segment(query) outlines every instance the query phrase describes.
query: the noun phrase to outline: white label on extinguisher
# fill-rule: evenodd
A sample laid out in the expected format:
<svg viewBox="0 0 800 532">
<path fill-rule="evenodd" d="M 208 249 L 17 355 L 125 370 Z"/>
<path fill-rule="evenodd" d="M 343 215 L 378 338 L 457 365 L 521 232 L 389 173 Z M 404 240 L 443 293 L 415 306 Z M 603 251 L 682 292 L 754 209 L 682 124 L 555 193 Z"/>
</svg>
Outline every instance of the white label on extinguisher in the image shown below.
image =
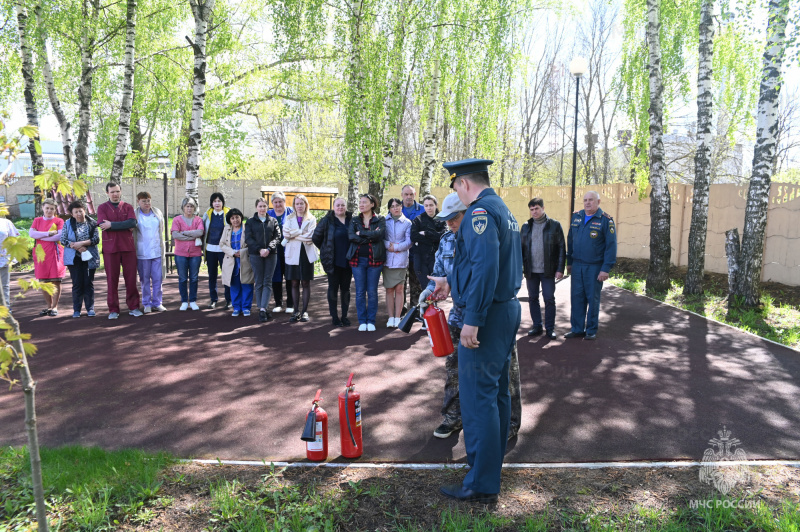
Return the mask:
<svg viewBox="0 0 800 532">
<path fill-rule="evenodd" d="M 314 442 L 307 442 L 307 450 L 312 451 L 323 451 L 323 441 L 322 426 L 322 422 L 318 421 L 316 424 L 316 438 Z"/>
<path fill-rule="evenodd" d="M 424 319 L 427 330 L 427 334 L 431 347 L 435 346 L 434 345 L 431 334 L 431 328 L 427 320 L 428 319 Z"/>
<path fill-rule="evenodd" d="M 356 423 L 355 422 L 356 427 L 361 426 L 361 411 L 360 400 L 359 400 L 355 402 L 355 417 Z"/>
</svg>

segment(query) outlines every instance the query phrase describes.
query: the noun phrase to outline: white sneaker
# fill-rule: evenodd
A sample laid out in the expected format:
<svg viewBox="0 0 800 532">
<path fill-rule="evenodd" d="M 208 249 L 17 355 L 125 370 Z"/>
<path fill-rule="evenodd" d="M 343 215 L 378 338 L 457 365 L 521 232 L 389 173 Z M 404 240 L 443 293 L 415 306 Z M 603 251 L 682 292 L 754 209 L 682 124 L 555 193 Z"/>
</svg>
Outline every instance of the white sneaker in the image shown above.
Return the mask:
<svg viewBox="0 0 800 532">
<path fill-rule="evenodd" d="M 188 309 L 189 305 L 187 302 L 182 302 L 179 308 L 180 311 L 185 311 Z"/>
<path fill-rule="evenodd" d="M 148 305 L 146 306 L 145 306 L 143 310 L 144 314 L 148 314 L 152 312 L 152 307 Z"/>
<path fill-rule="evenodd" d="M 155 309 L 156 311 L 163 312 L 167 311 L 167 308 L 163 306 L 163 304 L 155 307 Z"/>
<path fill-rule="evenodd" d="M 200 309 L 196 302 L 190 302 L 189 305 L 191 309 L 195 311 L 200 310 Z"/>
<path fill-rule="evenodd" d="M 401 318 L 399 317 L 395 317 L 394 320 L 393 327 L 395 328 L 399 327 L 401 320 Z"/>
<path fill-rule="evenodd" d="M 294 312 L 294 308 L 290 307 L 288 307 L 285 309 L 285 313 L 288 314 L 293 314 Z"/>
<path fill-rule="evenodd" d="M 390 317 L 387 322 L 387 328 L 391 328 L 395 327 L 395 321 L 394 317 Z"/>
<path fill-rule="evenodd" d="M 367 324 L 367 330 L 368 332 L 372 332 L 376 331 L 376 328 L 374 324 Z"/>
<path fill-rule="evenodd" d="M 283 312 L 284 309 L 282 307 L 278 306 L 277 306 L 272 309 L 272 313 L 279 313 Z"/>
<path fill-rule="evenodd" d="M 367 330 L 367 324 L 360 324 L 358 330 L 358 331 L 362 332 L 366 332 Z"/>
<path fill-rule="evenodd" d="M 142 311 L 138 309 L 135 309 L 131 311 L 130 310 L 129 315 L 135 317 L 139 317 L 143 315 Z"/>
</svg>

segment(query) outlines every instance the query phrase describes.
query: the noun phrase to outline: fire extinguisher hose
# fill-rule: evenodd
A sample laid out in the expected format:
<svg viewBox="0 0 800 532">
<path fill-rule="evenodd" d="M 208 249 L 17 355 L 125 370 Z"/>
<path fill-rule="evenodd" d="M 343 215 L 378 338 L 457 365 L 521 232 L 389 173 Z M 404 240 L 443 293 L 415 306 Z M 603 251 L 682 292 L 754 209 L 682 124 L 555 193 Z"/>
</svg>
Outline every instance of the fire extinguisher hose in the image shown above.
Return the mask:
<svg viewBox="0 0 800 532">
<path fill-rule="evenodd" d="M 348 397 L 349 387 L 345 389 L 345 412 L 347 421 L 347 425 L 349 433 L 352 443 L 357 450 L 358 446 L 354 437 L 353 432 L 351 426 L 350 419 L 348 411 L 348 406 L 349 402 Z"/>
</svg>

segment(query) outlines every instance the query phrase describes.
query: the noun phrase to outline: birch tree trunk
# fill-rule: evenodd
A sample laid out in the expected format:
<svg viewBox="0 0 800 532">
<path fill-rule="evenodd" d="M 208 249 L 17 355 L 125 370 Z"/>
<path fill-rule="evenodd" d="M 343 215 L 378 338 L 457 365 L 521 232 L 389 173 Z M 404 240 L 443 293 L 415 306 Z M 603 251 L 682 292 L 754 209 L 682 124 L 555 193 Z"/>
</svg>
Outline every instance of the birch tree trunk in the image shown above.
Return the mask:
<svg viewBox="0 0 800 532">
<path fill-rule="evenodd" d="M 131 145 L 131 155 L 134 159 L 132 171 L 133 177 L 138 178 L 145 178 L 147 174 L 147 155 L 144 143 L 144 136 L 141 130 L 141 120 L 138 115 L 132 120 L 130 129 Z"/>
<path fill-rule="evenodd" d="M 82 38 L 81 57 L 81 78 L 78 91 L 79 109 L 78 136 L 75 151 L 75 169 L 77 177 L 87 176 L 89 168 L 88 149 L 91 120 L 91 107 L 94 69 L 93 60 L 93 40 L 85 34 Z"/>
<path fill-rule="evenodd" d="M 788 0 L 771 0 L 769 4 L 766 48 L 763 57 L 757 120 L 756 141 L 752 166 L 752 170 L 746 206 L 739 269 L 736 281 L 736 295 L 741 296 L 745 306 L 757 306 L 760 301 L 759 285 L 762 273 L 764 241 L 771 176 L 776 149 L 776 138 L 778 119 L 782 63 L 786 48 L 786 31 L 788 8 Z"/>
<path fill-rule="evenodd" d="M 198 198 L 199 174 L 199 162 L 202 134 L 202 125 L 206 85 L 206 73 L 207 60 L 206 55 L 207 33 L 214 6 L 216 0 L 189 0 L 195 22 L 195 41 L 193 42 L 187 38 L 192 46 L 194 54 L 193 85 L 193 97 L 187 157 L 186 190 L 186 196 L 193 198 L 196 202 Z"/>
<path fill-rule="evenodd" d="M 127 141 L 130 128 L 131 112 L 133 100 L 133 93 L 135 66 L 134 62 L 135 54 L 136 18 L 137 4 L 136 0 L 127 0 L 125 53 L 124 60 L 124 77 L 122 93 L 122 99 L 120 107 L 119 122 L 115 155 L 111 170 L 110 181 L 117 183 L 121 182 L 127 150 Z"/>
<path fill-rule="evenodd" d="M 688 244 L 688 267 L 683 291 L 684 295 L 696 295 L 703 293 L 703 281 L 708 215 L 709 186 L 710 182 L 710 156 L 713 139 L 711 130 L 713 98 L 712 89 L 712 70 L 714 30 L 712 17 L 714 0 L 702 0 L 699 30 L 699 57 L 698 64 L 697 133 L 695 163 L 695 178 L 693 188 L 692 214 Z"/>
<path fill-rule="evenodd" d="M 348 209 L 353 212 L 357 212 L 360 181 L 360 167 L 362 159 L 362 142 L 361 133 L 363 113 L 363 85 L 364 79 L 362 56 L 362 21 L 364 14 L 364 0 L 354 0 L 347 3 L 350 13 L 350 36 L 348 65 L 349 69 L 349 81 L 348 96 L 346 100 L 345 149 L 345 156 L 348 175 Z"/>
<path fill-rule="evenodd" d="M 424 148 L 422 175 L 419 188 L 420 192 L 419 197 L 430 194 L 432 180 L 437 164 L 438 134 L 438 108 L 441 80 L 441 57 L 439 51 L 439 44 L 441 40 L 444 25 L 440 23 L 437 27 L 435 35 L 433 48 L 435 56 L 431 74 L 431 86 L 427 104 L 428 104 L 427 115 L 424 136 Z"/>
<path fill-rule="evenodd" d="M 19 368 L 20 382 L 25 399 L 25 422 L 28 441 L 28 449 L 31 466 L 31 477 L 36 509 L 37 528 L 39 532 L 49 532 L 49 524 L 43 486 L 35 401 L 36 382 L 32 379 L 20 334 L 19 322 L 10 314 L 5 319 L 6 324 L 10 326 L 13 336 L 17 339 L 11 342 L 13 366 Z M 7 307 L 4 291 L 0 289 L 0 306 Z"/>
<path fill-rule="evenodd" d="M 51 107 L 60 127 L 65 166 L 67 177 L 72 178 L 76 177 L 75 170 L 75 158 L 73 146 L 72 129 L 72 124 L 67 118 L 64 112 L 56 92 L 49 55 L 46 45 L 47 39 L 47 33 L 41 21 L 40 10 L 41 12 L 41 4 L 36 4 L 35 13 L 39 35 L 39 45 L 43 61 L 43 74 L 46 88 Z"/>
<path fill-rule="evenodd" d="M 32 165 L 32 172 L 34 176 L 40 175 L 44 168 L 42 155 L 37 147 L 40 137 L 38 132 L 39 122 L 34 93 L 35 85 L 33 74 L 34 70 L 28 27 L 29 15 L 22 2 L 18 0 L 16 4 L 17 25 L 22 63 L 22 75 L 24 83 L 24 95 L 27 124 L 37 127 L 36 134 L 29 142 L 29 149 Z M 42 194 L 38 187 L 34 187 L 36 216 L 41 215 L 41 208 Z"/>
<path fill-rule="evenodd" d="M 650 239 L 650 259 L 646 285 L 646 294 L 666 293 L 670 285 L 669 272 L 671 250 L 670 229 L 671 204 L 664 163 L 663 132 L 663 89 L 661 65 L 660 26 L 660 0 L 647 0 L 647 37 L 649 53 L 649 81 L 650 103 L 649 113 L 651 202 L 650 209 L 651 224 Z"/>
</svg>

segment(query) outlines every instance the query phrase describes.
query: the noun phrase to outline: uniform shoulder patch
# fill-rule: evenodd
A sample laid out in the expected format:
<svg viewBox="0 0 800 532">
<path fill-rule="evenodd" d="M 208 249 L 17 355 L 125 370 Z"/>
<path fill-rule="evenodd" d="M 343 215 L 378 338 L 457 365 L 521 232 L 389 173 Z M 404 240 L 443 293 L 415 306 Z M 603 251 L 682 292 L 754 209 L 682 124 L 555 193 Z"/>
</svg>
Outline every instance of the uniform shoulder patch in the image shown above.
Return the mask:
<svg viewBox="0 0 800 532">
<path fill-rule="evenodd" d="M 472 227 L 476 234 L 481 235 L 486 230 L 488 223 L 488 219 L 486 215 L 474 216 L 474 210 L 473 212 L 472 223 Z"/>
<path fill-rule="evenodd" d="M 613 221 L 613 217 L 608 214 L 608 213 L 604 211 L 603 214 L 604 217 L 608 218 L 608 219 Z"/>
<path fill-rule="evenodd" d="M 485 215 L 488 213 L 487 212 L 484 208 L 478 207 L 477 207 L 472 211 L 472 215 Z"/>
</svg>

